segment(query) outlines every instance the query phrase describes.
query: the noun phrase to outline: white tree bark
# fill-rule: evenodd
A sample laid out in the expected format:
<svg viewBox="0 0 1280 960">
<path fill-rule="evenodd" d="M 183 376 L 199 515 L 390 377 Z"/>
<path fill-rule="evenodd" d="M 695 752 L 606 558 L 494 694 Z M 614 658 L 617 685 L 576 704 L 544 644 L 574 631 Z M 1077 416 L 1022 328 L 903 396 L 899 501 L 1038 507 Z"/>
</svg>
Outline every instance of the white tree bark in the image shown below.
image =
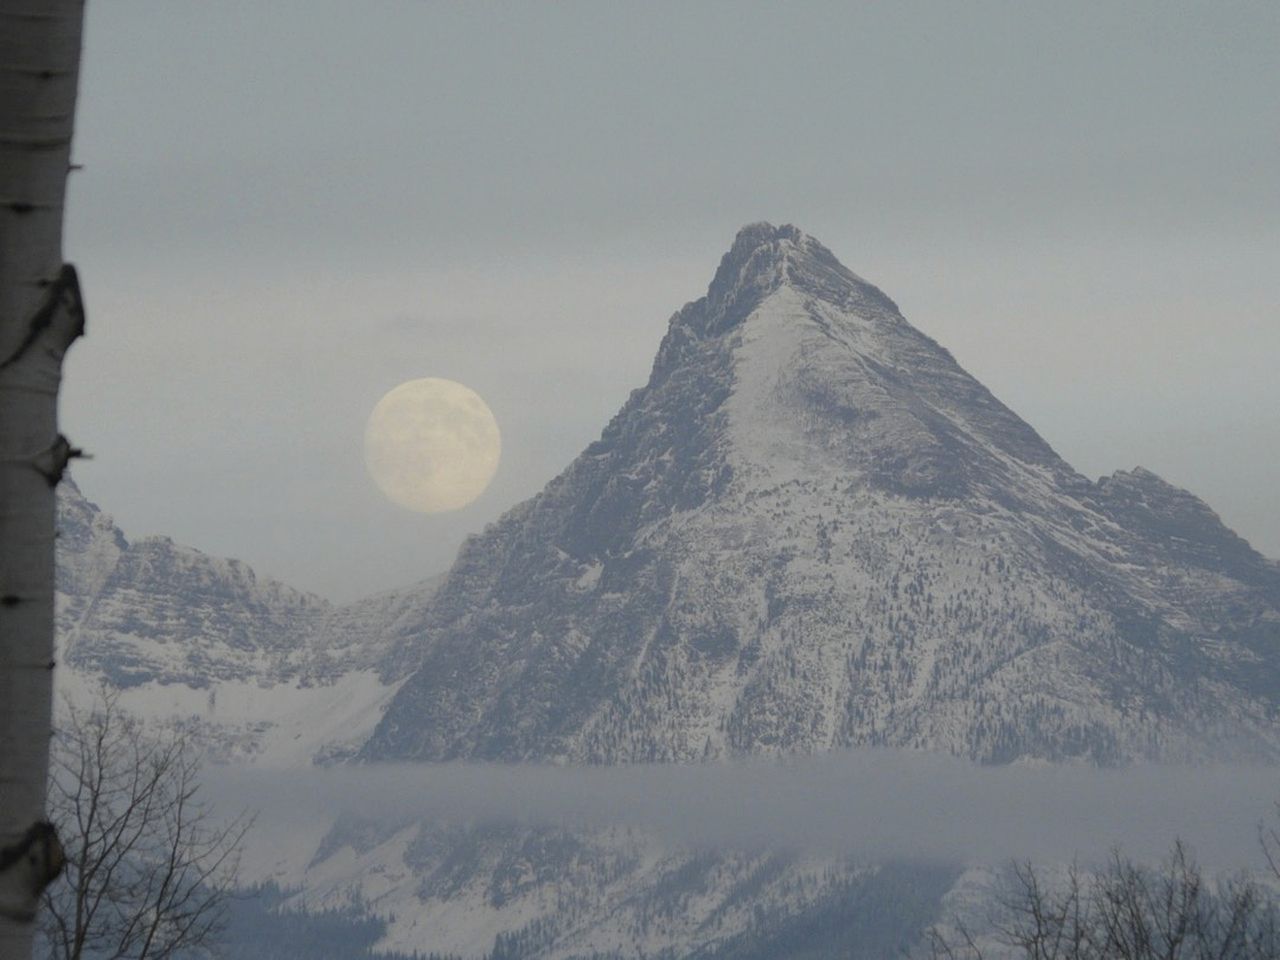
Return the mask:
<svg viewBox="0 0 1280 960">
<path fill-rule="evenodd" d="M 72 449 L 57 431 L 56 406 L 63 354 L 84 326 L 75 271 L 62 263 L 62 226 L 80 58 L 83 0 L 0 0 L 0 960 L 29 958 L 38 895 L 61 866 L 61 850 L 44 817 L 52 695 L 55 487 Z"/>
</svg>

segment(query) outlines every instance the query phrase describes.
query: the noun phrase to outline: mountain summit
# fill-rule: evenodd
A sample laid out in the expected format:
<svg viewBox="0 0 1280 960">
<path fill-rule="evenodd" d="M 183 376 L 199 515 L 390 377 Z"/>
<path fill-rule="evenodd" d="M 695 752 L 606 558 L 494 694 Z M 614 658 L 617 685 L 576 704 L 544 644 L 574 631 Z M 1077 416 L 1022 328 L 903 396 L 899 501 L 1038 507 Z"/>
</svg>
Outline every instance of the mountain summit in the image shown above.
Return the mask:
<svg viewBox="0 0 1280 960">
<path fill-rule="evenodd" d="M 935 342 L 912 327 L 885 294 L 844 267 L 823 245 L 791 226 L 755 224 L 740 231 L 705 295 L 673 316 L 648 381 L 563 474 L 469 542 L 420 623 L 401 623 L 421 658 L 363 750 L 364 759 L 479 759 L 623 762 L 820 751 L 855 744 L 939 749 L 984 760 L 1190 758 L 1216 752 L 1273 759 L 1280 750 L 1280 571 L 1232 533 L 1197 499 L 1141 469 L 1092 482 L 1075 471 Z"/>
</svg>

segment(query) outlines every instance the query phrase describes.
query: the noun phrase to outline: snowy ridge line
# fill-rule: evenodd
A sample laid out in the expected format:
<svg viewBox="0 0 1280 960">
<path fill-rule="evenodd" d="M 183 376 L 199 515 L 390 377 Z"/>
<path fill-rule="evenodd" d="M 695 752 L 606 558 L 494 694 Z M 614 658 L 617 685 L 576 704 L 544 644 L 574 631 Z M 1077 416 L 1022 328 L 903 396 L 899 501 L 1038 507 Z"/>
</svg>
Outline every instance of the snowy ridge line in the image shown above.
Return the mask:
<svg viewBox="0 0 1280 960">
<path fill-rule="evenodd" d="M 151 722 L 180 727 L 214 759 L 284 766 L 336 761 L 352 755 L 361 746 L 412 664 L 412 648 L 398 632 L 399 621 L 430 601 L 432 582 L 339 606 L 257 575 L 242 562 L 211 557 L 158 536 L 132 542 L 67 478 L 59 492 L 58 595 L 59 694 L 82 706 L 92 705 L 104 687 L 115 694 L 122 708 Z"/>
</svg>

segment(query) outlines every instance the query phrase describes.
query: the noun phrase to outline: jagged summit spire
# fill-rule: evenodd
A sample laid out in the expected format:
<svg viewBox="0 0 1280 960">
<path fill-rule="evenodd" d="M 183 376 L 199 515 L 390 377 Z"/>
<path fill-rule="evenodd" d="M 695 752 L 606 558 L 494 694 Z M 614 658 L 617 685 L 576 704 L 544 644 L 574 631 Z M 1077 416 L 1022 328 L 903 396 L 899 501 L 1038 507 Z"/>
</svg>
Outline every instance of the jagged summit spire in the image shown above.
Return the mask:
<svg viewBox="0 0 1280 960">
<path fill-rule="evenodd" d="M 820 242 L 791 224 L 776 226 L 767 222 L 755 222 L 739 230 L 729 251 L 723 256 L 707 294 L 708 331 L 723 330 L 744 317 L 755 304 L 782 285 L 789 285 L 823 301 L 869 313 L 898 315 L 898 308 L 884 293 L 847 268 Z"/>
<path fill-rule="evenodd" d="M 808 241 L 817 242 L 792 224 L 774 225 L 765 221 L 760 221 L 743 226 L 737 233 L 729 255 L 742 251 L 750 252 L 763 246 L 789 244 L 795 246 Z"/>
</svg>

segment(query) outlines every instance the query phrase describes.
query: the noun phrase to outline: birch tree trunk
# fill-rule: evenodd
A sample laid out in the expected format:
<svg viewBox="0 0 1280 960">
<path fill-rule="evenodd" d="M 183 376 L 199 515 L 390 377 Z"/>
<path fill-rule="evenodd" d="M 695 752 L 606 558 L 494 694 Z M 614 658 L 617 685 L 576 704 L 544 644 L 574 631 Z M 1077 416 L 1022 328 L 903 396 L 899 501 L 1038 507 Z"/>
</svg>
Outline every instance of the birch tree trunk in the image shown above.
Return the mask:
<svg viewBox="0 0 1280 960">
<path fill-rule="evenodd" d="M 76 272 L 62 260 L 62 225 L 80 57 L 83 0 L 0 0 L 0 960 L 22 960 L 30 956 L 38 894 L 62 866 L 61 848 L 44 815 L 52 698 L 55 487 L 73 450 L 57 431 L 56 406 L 63 354 L 84 326 Z"/>
</svg>

